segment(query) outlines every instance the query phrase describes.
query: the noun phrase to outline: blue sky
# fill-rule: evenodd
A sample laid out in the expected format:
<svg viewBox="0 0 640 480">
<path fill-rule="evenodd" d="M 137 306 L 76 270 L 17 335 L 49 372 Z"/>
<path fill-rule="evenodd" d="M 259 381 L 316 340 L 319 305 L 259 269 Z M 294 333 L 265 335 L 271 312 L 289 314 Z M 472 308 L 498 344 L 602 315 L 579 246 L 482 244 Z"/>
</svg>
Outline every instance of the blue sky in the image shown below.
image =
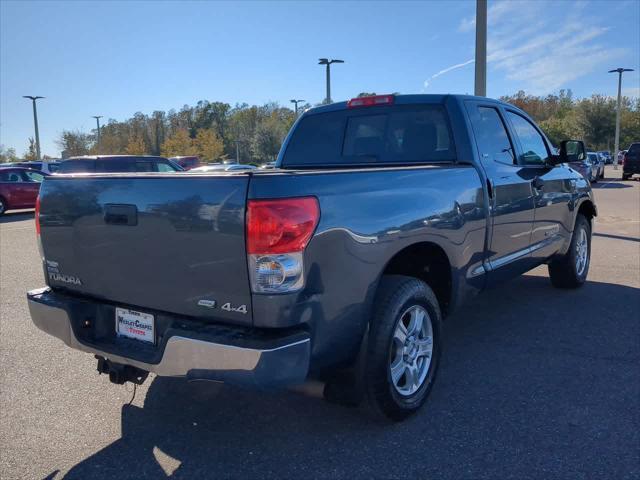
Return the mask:
<svg viewBox="0 0 640 480">
<path fill-rule="evenodd" d="M 33 131 L 31 105 L 22 95 L 46 95 L 38 105 L 42 154 L 59 155 L 55 140 L 64 128 L 88 131 L 96 126 L 92 114 L 123 120 L 138 111 L 170 110 L 202 99 L 260 104 L 273 100 L 285 105 L 292 97 L 318 104 L 324 97 L 324 69 L 316 64 L 319 57 L 342 58 L 347 63 L 332 67 L 332 99 L 345 100 L 362 91 L 414 93 L 473 93 L 473 74 L 475 1 L 373 2 L 160 2 L 0 1 L 0 143 L 22 154 Z M 606 70 L 621 66 L 637 70 L 624 78 L 624 94 L 639 96 L 640 80 L 640 0 L 573 1 L 489 1 L 488 96 L 495 97 L 521 90 L 540 95 L 570 87 L 578 98 L 597 93 L 615 95 L 616 81 Z"/>
</svg>

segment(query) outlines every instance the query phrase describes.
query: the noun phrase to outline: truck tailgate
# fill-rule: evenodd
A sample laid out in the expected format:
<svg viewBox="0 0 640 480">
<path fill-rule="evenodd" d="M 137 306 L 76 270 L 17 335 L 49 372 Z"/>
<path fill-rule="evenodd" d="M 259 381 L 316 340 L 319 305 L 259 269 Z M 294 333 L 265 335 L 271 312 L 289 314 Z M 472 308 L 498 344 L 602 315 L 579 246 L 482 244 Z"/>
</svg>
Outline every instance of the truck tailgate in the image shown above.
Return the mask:
<svg viewBox="0 0 640 480">
<path fill-rule="evenodd" d="M 209 176 L 177 174 L 163 175 L 114 175 L 62 176 L 49 178 L 43 183 L 40 193 L 40 228 L 43 250 L 45 275 L 50 286 L 128 306 L 245 325 L 252 325 L 251 298 L 245 250 L 245 205 L 250 175 L 228 174 Z"/>
</svg>

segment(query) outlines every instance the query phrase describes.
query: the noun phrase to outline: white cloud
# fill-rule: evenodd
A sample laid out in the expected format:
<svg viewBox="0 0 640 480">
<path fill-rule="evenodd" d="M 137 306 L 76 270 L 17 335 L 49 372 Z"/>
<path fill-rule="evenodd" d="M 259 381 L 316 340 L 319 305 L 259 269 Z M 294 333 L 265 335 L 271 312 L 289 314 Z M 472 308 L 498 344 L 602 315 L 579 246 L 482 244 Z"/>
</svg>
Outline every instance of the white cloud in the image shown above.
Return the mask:
<svg viewBox="0 0 640 480">
<path fill-rule="evenodd" d="M 493 5 L 502 17 L 509 14 L 508 21 L 498 22 L 489 30 L 488 48 L 488 62 L 494 71 L 502 72 L 507 79 L 518 82 L 519 87 L 535 94 L 545 94 L 564 87 L 571 87 L 571 82 L 599 68 L 603 68 L 624 53 L 623 48 L 607 48 L 597 42 L 609 29 L 603 26 L 605 17 L 596 20 L 581 13 L 579 20 L 567 20 L 566 12 L 573 9 L 562 8 L 554 13 L 554 5 L 546 2 L 501 2 Z M 576 2 L 574 7 L 580 9 L 584 7 L 583 2 Z M 515 6 L 519 7 L 517 13 L 512 10 Z"/>
<path fill-rule="evenodd" d="M 502 0 L 490 3 L 487 15 L 488 30 L 487 59 L 490 68 L 489 77 L 501 75 L 515 83 L 515 87 L 536 94 L 546 94 L 561 88 L 571 87 L 575 80 L 599 69 L 606 69 L 626 52 L 625 48 L 613 48 L 603 44 L 604 35 L 609 30 L 606 16 L 595 17 L 589 14 L 587 0 L 576 0 L 572 2 L 554 2 L 542 0 L 529 1 Z M 475 15 L 461 20 L 457 31 L 472 32 L 475 28 Z M 425 89 L 431 84 L 432 80 L 451 70 L 474 62 L 470 61 L 452 66 L 430 77 L 424 83 Z"/>
<path fill-rule="evenodd" d="M 456 64 L 441 70 L 430 77 L 424 81 L 424 88 L 427 88 L 430 84 L 432 80 L 444 74 L 456 69 L 461 68 L 475 62 L 475 58 L 458 64 Z"/>
</svg>

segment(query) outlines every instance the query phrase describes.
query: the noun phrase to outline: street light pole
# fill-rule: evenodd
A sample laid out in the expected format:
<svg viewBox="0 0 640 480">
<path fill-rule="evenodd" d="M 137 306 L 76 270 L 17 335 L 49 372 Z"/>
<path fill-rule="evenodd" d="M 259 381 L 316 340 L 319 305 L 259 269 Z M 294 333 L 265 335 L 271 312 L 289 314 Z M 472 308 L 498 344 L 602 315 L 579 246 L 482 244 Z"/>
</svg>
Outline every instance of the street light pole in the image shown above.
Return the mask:
<svg viewBox="0 0 640 480">
<path fill-rule="evenodd" d="M 37 115 L 36 100 L 46 98 L 42 96 L 22 96 L 25 98 L 32 100 L 33 110 L 34 122 L 35 134 L 36 150 L 37 160 L 41 160 L 41 154 L 39 137 L 39 133 Z"/>
<path fill-rule="evenodd" d="M 617 170 L 618 162 L 619 140 L 620 126 L 621 96 L 622 74 L 624 72 L 633 71 L 633 69 L 623 68 L 616 68 L 618 69 L 611 70 L 607 73 L 618 73 L 618 84 L 617 99 L 616 122 L 615 130 L 614 151 L 614 169 Z"/>
<path fill-rule="evenodd" d="M 297 119 L 298 113 L 298 103 L 306 101 L 301 99 L 295 100 L 297 99 L 291 99 L 290 102 L 295 104 L 295 115 Z"/>
<path fill-rule="evenodd" d="M 98 152 L 99 154 L 100 142 L 101 133 L 100 128 L 100 123 L 99 119 L 103 117 L 101 116 L 93 116 L 91 117 L 96 119 L 97 127 L 97 146 Z"/>
<path fill-rule="evenodd" d="M 475 57 L 475 96 L 486 96 L 486 86 L 487 40 L 487 0 L 477 0 L 476 7 L 476 34 Z"/>
<path fill-rule="evenodd" d="M 330 65 L 333 63 L 344 63 L 344 60 L 334 59 L 320 58 L 318 63 L 321 65 L 326 65 L 326 94 L 325 103 L 328 104 L 332 103 L 331 95 L 330 76 Z"/>
</svg>

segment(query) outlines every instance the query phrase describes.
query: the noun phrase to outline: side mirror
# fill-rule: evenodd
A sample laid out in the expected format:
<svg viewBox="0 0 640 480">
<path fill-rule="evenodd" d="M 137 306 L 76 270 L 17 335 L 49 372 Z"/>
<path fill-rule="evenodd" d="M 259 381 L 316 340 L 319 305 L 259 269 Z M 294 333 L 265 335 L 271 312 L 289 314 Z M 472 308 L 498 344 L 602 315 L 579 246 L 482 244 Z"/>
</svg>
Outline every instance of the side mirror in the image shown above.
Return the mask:
<svg viewBox="0 0 640 480">
<path fill-rule="evenodd" d="M 587 157 L 584 142 L 577 140 L 566 140 L 561 142 L 560 148 L 558 154 L 552 157 L 552 163 L 554 164 L 584 161 Z"/>
</svg>

